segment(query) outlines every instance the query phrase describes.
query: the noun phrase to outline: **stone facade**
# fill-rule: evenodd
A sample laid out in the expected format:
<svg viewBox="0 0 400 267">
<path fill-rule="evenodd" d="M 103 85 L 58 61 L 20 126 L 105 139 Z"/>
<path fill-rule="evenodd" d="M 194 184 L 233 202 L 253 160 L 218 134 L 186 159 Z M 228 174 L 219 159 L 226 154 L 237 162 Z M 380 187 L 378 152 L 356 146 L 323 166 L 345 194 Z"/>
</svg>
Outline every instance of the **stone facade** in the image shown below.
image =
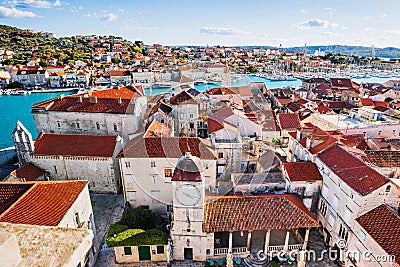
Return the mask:
<svg viewBox="0 0 400 267">
<path fill-rule="evenodd" d="M 120 166 L 123 179 L 123 184 L 125 199 L 134 207 L 143 206 L 147 206 L 154 212 L 165 215 L 167 212 L 168 206 L 171 206 L 173 201 L 173 188 L 171 179 L 173 171 L 179 158 L 120 158 Z M 216 160 L 202 160 L 204 172 L 205 187 L 210 191 L 215 190 L 216 184 L 215 178 L 216 168 Z"/>
<path fill-rule="evenodd" d="M 146 112 L 147 102 L 146 97 L 142 96 L 135 99 L 136 100 L 131 103 L 135 105 L 133 114 L 92 113 L 86 112 L 75 112 L 49 111 L 42 109 L 37 109 L 33 108 L 32 111 L 36 126 L 38 132 L 43 131 L 48 133 L 71 134 L 85 134 L 108 135 L 119 135 L 128 141 L 129 137 L 129 134 L 135 133 L 141 126 L 142 122 L 142 115 Z"/>
</svg>

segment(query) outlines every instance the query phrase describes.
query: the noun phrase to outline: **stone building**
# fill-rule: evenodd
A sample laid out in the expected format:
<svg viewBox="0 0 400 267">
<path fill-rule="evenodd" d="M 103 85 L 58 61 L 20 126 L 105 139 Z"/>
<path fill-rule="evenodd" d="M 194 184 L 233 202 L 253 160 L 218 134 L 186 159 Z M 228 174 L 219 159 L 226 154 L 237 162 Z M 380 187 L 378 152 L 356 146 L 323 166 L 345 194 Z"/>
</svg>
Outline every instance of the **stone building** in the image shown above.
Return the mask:
<svg viewBox="0 0 400 267">
<path fill-rule="evenodd" d="M 46 241 L 29 254 L 37 256 L 36 252 L 43 251 L 41 247 L 47 247 L 50 251 L 54 250 L 54 241 L 61 242 L 57 236 L 63 232 L 65 240 L 62 240 L 62 249 L 65 256 L 64 260 L 74 262 L 79 262 L 75 266 L 81 262 L 82 266 L 93 266 L 95 262 L 98 246 L 95 225 L 88 187 L 88 182 L 83 180 L 81 181 L 54 181 L 32 182 L 20 183 L 22 182 L 4 182 L 0 183 L 0 224 L 4 225 L 8 233 L 16 235 L 21 250 L 18 254 L 18 247 L 15 242 L 10 242 L 15 245 L 10 247 L 11 243 L 6 243 L 8 250 L 7 258 L 22 262 L 26 259 L 32 259 L 23 248 L 32 247 L 40 241 Z M 19 235 L 19 225 L 26 225 L 31 234 L 21 239 Z M 74 247 L 80 247 L 82 251 L 72 250 L 76 252 L 72 255 L 71 248 L 67 245 L 72 245 L 68 233 L 76 233 L 76 235 L 72 234 L 74 242 Z M 58 255 L 47 254 L 47 260 L 59 260 Z M 4 255 L 5 250 L 0 241 L 0 255 Z M 31 238 L 36 230 L 44 235 L 36 234 L 34 240 Z M 27 225 L 45 227 L 43 231 L 38 227 L 30 227 Z M 58 248 L 55 254 L 59 254 L 60 243 L 57 243 Z M 1 226 L 0 235 L 3 236 L 3 228 Z M 79 231 L 69 231 L 73 229 L 79 229 Z M 13 237 L 8 236 L 8 240 L 13 239 Z M 21 266 L 30 266 L 30 264 L 24 264 Z M 52 240 L 48 239 L 51 235 Z M 45 229 L 53 229 L 48 231 Z"/>
<path fill-rule="evenodd" d="M 127 87 L 116 87 L 109 89 L 67 96 L 62 95 L 56 98 L 37 103 L 32 106 L 32 112 L 38 132 L 43 131 L 47 133 L 74 134 L 115 135 L 119 135 L 128 141 L 129 135 L 134 133 L 140 129 L 142 125 L 142 117 L 145 113 L 147 108 L 147 100 L 142 91 L 135 87 L 129 86 Z"/>
<path fill-rule="evenodd" d="M 123 178 L 123 186 L 125 198 L 133 207 L 137 207 L 142 206 L 160 214 L 165 215 L 170 211 L 173 199 L 173 192 L 172 177 L 174 169 L 178 162 L 179 158 L 187 152 L 189 152 L 194 156 L 199 158 L 204 175 L 203 179 L 207 191 L 211 192 L 216 190 L 216 155 L 207 142 L 199 138 L 183 137 L 165 137 L 167 136 L 145 138 L 141 135 L 128 142 L 122 151 L 118 155 L 120 162 L 121 173 Z"/>
<path fill-rule="evenodd" d="M 90 191 L 100 193 L 118 193 L 121 189 L 119 166 L 116 156 L 118 152 L 122 149 L 123 141 L 121 137 L 117 136 L 82 135 L 74 134 L 48 134 L 41 132 L 34 144 L 33 150 L 25 150 L 23 144 L 27 143 L 20 139 L 16 141 L 17 155 L 23 159 L 29 159 L 25 163 L 30 163 L 46 172 L 45 176 L 52 180 L 66 180 L 85 179 L 89 180 L 89 187 Z M 32 139 L 28 139 L 28 143 L 33 143 Z M 18 149 L 22 146 L 22 150 Z M 23 162 L 19 162 L 23 165 Z"/>
</svg>

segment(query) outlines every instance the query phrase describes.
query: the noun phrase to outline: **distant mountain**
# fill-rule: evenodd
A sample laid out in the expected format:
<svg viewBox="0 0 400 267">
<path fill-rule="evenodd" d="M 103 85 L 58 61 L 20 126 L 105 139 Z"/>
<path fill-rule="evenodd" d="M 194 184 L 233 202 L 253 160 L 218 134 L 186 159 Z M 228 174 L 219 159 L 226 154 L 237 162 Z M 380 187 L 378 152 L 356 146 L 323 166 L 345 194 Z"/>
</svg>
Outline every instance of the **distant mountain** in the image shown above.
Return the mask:
<svg viewBox="0 0 400 267">
<path fill-rule="evenodd" d="M 307 46 L 307 54 L 313 54 L 317 49 L 326 53 L 352 55 L 371 57 L 372 55 L 372 47 L 355 46 L 337 45 L 331 45 L 327 46 Z M 385 58 L 400 58 L 400 49 L 393 47 L 379 48 L 375 47 L 375 51 L 376 57 Z M 294 52 L 303 52 L 305 47 L 303 46 L 301 47 L 293 47 L 283 48 L 283 51 Z M 272 47 L 270 46 L 241 46 L 244 48 L 252 49 L 261 47 L 267 49 Z"/>
<path fill-rule="evenodd" d="M 337 53 L 349 55 L 353 55 L 371 57 L 372 55 L 372 47 L 355 46 L 335 45 L 330 46 L 308 46 L 307 49 L 309 54 L 313 53 L 317 50 L 323 51 L 326 53 L 330 53 L 337 54 Z M 376 57 L 385 58 L 400 58 L 400 49 L 395 47 L 377 48 L 375 46 L 375 51 Z M 300 52 L 304 51 L 304 47 L 293 47 L 284 49 L 285 51 L 296 52 Z"/>
</svg>

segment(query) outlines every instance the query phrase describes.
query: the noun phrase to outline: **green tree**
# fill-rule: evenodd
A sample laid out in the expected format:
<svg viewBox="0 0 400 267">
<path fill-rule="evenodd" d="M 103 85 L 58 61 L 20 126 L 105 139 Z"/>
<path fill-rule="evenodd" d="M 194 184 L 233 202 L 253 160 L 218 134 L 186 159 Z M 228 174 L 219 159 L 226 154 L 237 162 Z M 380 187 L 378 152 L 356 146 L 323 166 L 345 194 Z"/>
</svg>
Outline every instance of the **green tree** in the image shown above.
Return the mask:
<svg viewBox="0 0 400 267">
<path fill-rule="evenodd" d="M 142 229 L 144 230 L 153 229 L 162 221 L 161 217 L 153 213 L 149 210 L 144 209 L 140 207 L 139 207 L 132 210 L 128 213 L 122 216 L 121 221 L 120 219 L 119 224 L 125 225 L 129 227 L 127 228 L 134 229 Z"/>
</svg>

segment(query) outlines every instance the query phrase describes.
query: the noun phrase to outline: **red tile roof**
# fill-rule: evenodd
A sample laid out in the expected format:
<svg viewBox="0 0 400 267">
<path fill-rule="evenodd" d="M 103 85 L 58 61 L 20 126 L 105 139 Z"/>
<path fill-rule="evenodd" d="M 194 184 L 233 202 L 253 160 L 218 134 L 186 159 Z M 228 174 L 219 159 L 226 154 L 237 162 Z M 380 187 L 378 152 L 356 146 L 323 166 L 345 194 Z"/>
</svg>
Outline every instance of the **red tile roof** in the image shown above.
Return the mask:
<svg viewBox="0 0 400 267">
<path fill-rule="evenodd" d="M 278 121 L 281 129 L 284 130 L 295 130 L 301 128 L 300 120 L 298 114 L 296 113 L 279 113 L 278 116 Z"/>
<path fill-rule="evenodd" d="M 225 107 L 210 115 L 207 120 L 209 133 L 212 133 L 224 128 L 224 123 L 225 119 L 235 114 L 233 112 L 231 107 Z"/>
<path fill-rule="evenodd" d="M 203 231 L 208 232 L 236 231 L 247 230 L 263 230 L 308 228 L 319 227 L 318 222 L 297 196 L 287 194 L 283 195 L 273 195 L 266 195 L 244 196 L 239 195 L 219 197 L 208 197 L 204 210 Z"/>
<path fill-rule="evenodd" d="M 361 106 L 374 106 L 374 103 L 372 99 L 368 98 L 362 98 L 360 99 L 361 103 Z"/>
<path fill-rule="evenodd" d="M 375 190 L 389 182 L 385 177 L 370 167 L 365 164 L 364 162 L 350 154 L 338 145 L 334 145 L 326 150 L 319 154 L 319 159 L 324 163 L 339 177 L 355 191 L 362 195 L 365 195 Z"/>
<path fill-rule="evenodd" d="M 394 256 L 396 262 L 400 264 L 400 217 L 394 212 L 385 205 L 383 204 L 378 207 L 372 210 L 356 219 L 356 220 L 360 225 L 385 251 L 389 255 Z"/>
<path fill-rule="evenodd" d="M 173 105 L 190 104 L 197 104 L 197 102 L 193 96 L 185 91 L 183 91 L 181 92 L 170 99 L 170 104 Z"/>
<path fill-rule="evenodd" d="M 41 133 L 35 142 L 35 148 L 34 155 L 38 156 L 43 155 L 77 156 L 90 157 L 112 157 L 114 153 L 118 136 L 83 135 L 79 134 L 49 134 Z"/>
<path fill-rule="evenodd" d="M 15 201 L 11 207 L 0 215 L 0 222 L 5 222 L 19 224 L 25 224 L 49 226 L 57 226 L 71 207 L 83 190 L 87 184 L 87 181 L 50 181 L 48 182 L 42 182 L 26 183 L 31 186 L 25 193 L 25 194 Z M 17 185 L 21 185 L 18 183 L 0 183 L 0 192 L 4 186 Z"/>
<path fill-rule="evenodd" d="M 322 177 L 317 167 L 314 163 L 310 162 L 286 162 L 284 163 L 283 164 L 284 168 L 290 181 L 294 182 L 301 181 L 322 181 Z"/>
<path fill-rule="evenodd" d="M 92 95 L 86 94 L 76 94 L 68 96 L 62 96 L 34 104 L 32 107 L 33 110 L 40 109 L 51 111 L 74 112 L 102 113 L 125 114 L 132 114 L 134 111 L 134 101 L 131 99 L 141 96 L 138 89 L 129 85 L 128 87 L 115 87 L 110 89 L 91 92 Z"/>
<path fill-rule="evenodd" d="M 118 155 L 118 157 L 133 158 L 179 158 L 187 152 L 191 152 L 192 155 L 202 159 L 216 159 L 216 154 L 202 139 L 193 137 L 159 137 L 143 138 L 143 134 L 129 141 L 124 148 Z"/>
<path fill-rule="evenodd" d="M 332 78 L 330 79 L 331 83 L 331 86 L 334 87 L 342 87 L 353 88 L 353 85 L 350 79 L 344 78 Z"/>
<path fill-rule="evenodd" d="M 34 181 L 45 174 L 45 171 L 37 167 L 32 164 L 29 164 L 22 166 L 11 173 L 14 176 L 19 178 L 24 179 L 27 181 Z"/>
<path fill-rule="evenodd" d="M 0 214 L 4 212 L 6 210 L 16 201 L 28 190 L 31 188 L 32 184 L 24 184 L 26 183 L 14 184 L 0 183 Z"/>
</svg>

